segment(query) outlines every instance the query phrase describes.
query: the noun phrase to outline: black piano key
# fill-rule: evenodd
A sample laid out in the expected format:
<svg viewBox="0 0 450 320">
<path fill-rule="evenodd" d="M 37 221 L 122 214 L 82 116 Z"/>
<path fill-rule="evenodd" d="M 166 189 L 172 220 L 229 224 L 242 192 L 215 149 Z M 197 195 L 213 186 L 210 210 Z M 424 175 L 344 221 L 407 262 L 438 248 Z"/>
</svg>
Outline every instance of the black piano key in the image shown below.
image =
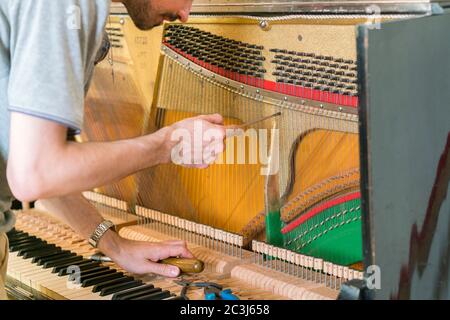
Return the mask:
<svg viewBox="0 0 450 320">
<path fill-rule="evenodd" d="M 18 239 L 14 241 L 9 241 L 10 245 L 19 245 L 29 243 L 47 243 L 47 242 L 43 240 L 38 238 L 26 237 L 27 238 Z"/>
<path fill-rule="evenodd" d="M 12 239 L 8 239 L 10 247 L 12 245 L 19 244 L 25 242 L 34 241 L 39 240 L 36 237 L 32 236 L 33 237 L 28 236 L 20 237 Z"/>
<path fill-rule="evenodd" d="M 36 260 L 37 265 L 44 265 L 45 263 L 72 257 L 76 256 L 76 254 L 69 251 L 61 251 L 60 253 L 54 256 L 46 257 L 42 257 Z"/>
<path fill-rule="evenodd" d="M 125 283 L 134 281 L 134 278 L 130 276 L 123 276 L 123 277 L 107 281 L 94 285 L 92 292 L 100 292 L 105 288 L 115 285 L 123 284 Z"/>
<path fill-rule="evenodd" d="M 101 271 L 110 270 L 110 268 L 105 266 L 97 266 L 95 267 L 89 267 L 88 269 L 80 270 L 80 275 L 82 276 L 86 276 L 92 274 L 97 273 Z M 73 275 L 69 277 L 69 280 L 72 281 L 74 276 Z"/>
<path fill-rule="evenodd" d="M 104 270 L 96 272 L 91 273 L 86 275 L 81 275 L 80 280 L 81 284 L 82 283 L 86 280 L 87 280 L 100 276 L 110 274 L 118 272 L 117 271 L 113 269 L 107 269 L 109 270 Z"/>
<path fill-rule="evenodd" d="M 38 241 L 31 241 L 29 242 L 28 242 L 21 244 L 10 246 L 10 251 L 13 252 L 19 251 L 23 249 L 24 250 L 30 250 L 39 248 L 44 247 L 48 245 L 46 242 Z"/>
<path fill-rule="evenodd" d="M 68 267 L 72 266 L 70 265 L 75 265 L 79 267 L 80 271 L 81 271 L 97 267 L 101 264 L 97 261 L 86 260 L 82 260 L 79 262 L 72 263 L 68 263 L 53 268 L 52 273 L 58 273 L 58 276 L 62 276 L 67 275 Z"/>
<path fill-rule="evenodd" d="M 104 283 L 108 281 L 117 279 L 122 278 L 124 278 L 124 276 L 122 272 L 116 272 L 114 273 L 108 274 L 88 279 L 82 282 L 82 287 L 88 287 Z"/>
<path fill-rule="evenodd" d="M 165 299 L 171 297 L 171 293 L 169 291 L 165 290 L 165 291 L 155 293 L 141 296 L 137 298 L 133 299 L 134 300 L 160 300 Z"/>
<path fill-rule="evenodd" d="M 33 241 L 41 240 L 36 237 L 27 235 L 16 235 L 18 236 L 8 237 L 9 245 L 12 245 L 20 242 L 29 241 Z"/>
<path fill-rule="evenodd" d="M 20 249 L 18 252 L 18 256 L 22 256 L 28 252 L 32 251 L 41 250 L 45 250 L 53 248 L 56 248 L 56 245 L 53 245 L 48 244 L 41 246 L 37 246 L 37 245 L 25 248 Z"/>
<path fill-rule="evenodd" d="M 38 239 L 27 239 L 25 240 L 24 240 L 12 243 L 9 244 L 9 248 L 11 252 L 18 251 L 19 251 L 22 249 L 36 245 L 43 244 L 43 242 Z"/>
<path fill-rule="evenodd" d="M 104 266 L 100 264 L 101 265 L 93 266 L 89 266 L 91 265 L 81 268 L 81 274 L 83 275 L 87 275 L 96 272 L 105 270 L 109 270 L 111 269 L 107 266 Z"/>
<path fill-rule="evenodd" d="M 105 296 L 134 288 L 139 287 L 143 284 L 141 280 L 135 280 L 121 284 L 117 284 L 102 288 L 100 292 L 100 296 Z"/>
<path fill-rule="evenodd" d="M 17 251 L 15 248 L 18 246 L 23 245 L 30 244 L 34 243 L 34 244 L 38 243 L 42 243 L 42 241 L 39 242 L 39 239 L 35 239 L 25 238 L 27 239 L 22 239 L 15 241 L 9 241 L 9 248 L 10 250 L 14 249 L 15 251 Z"/>
<path fill-rule="evenodd" d="M 56 260 L 48 261 L 43 265 L 43 268 L 46 269 L 55 267 L 59 265 L 65 264 L 69 262 L 74 262 L 82 260 L 84 258 L 81 256 L 70 256 L 72 257 L 68 257 L 61 259 Z"/>
<path fill-rule="evenodd" d="M 34 237 L 36 236 L 32 236 L 25 232 L 19 231 L 14 231 L 16 232 L 11 232 L 7 233 L 9 239 L 12 241 L 17 238 L 30 237 Z"/>
<path fill-rule="evenodd" d="M 136 293 L 140 293 L 148 291 L 155 288 L 154 287 L 152 284 L 147 284 L 141 286 L 118 292 L 113 295 L 112 300 L 122 300 L 123 297 L 132 294 Z"/>
<path fill-rule="evenodd" d="M 18 238 L 14 240 L 12 240 L 8 239 L 9 244 L 9 248 L 10 247 L 24 243 L 29 242 L 37 241 L 40 239 L 25 237 L 23 238 Z"/>
<path fill-rule="evenodd" d="M 15 233 L 8 233 L 8 238 L 10 241 L 14 241 L 18 239 L 31 238 L 39 238 L 26 232 L 17 232 Z"/>
<path fill-rule="evenodd" d="M 125 294 L 123 294 L 119 293 L 118 295 L 119 297 L 115 299 L 113 295 L 113 300 L 133 300 L 142 296 L 161 292 L 163 290 L 160 288 L 152 288 L 150 289 L 146 289 L 141 291 L 135 290 L 137 291 Z"/>
<path fill-rule="evenodd" d="M 38 243 L 39 239 L 35 239 L 25 238 L 27 239 L 22 239 L 15 241 L 9 241 L 9 247 L 10 251 L 15 250 L 13 251 L 17 251 L 15 248 L 18 246 L 27 244 L 36 243 L 34 244 Z"/>
<path fill-rule="evenodd" d="M 38 259 L 45 257 L 51 256 L 55 256 L 56 255 L 62 251 L 61 247 L 54 247 L 56 248 L 52 248 L 43 250 L 39 250 L 27 252 L 23 255 L 23 259 L 27 259 L 32 258 L 32 263 L 36 263 Z"/>
<path fill-rule="evenodd" d="M 15 241 L 17 239 L 22 239 L 26 237 L 35 237 L 26 233 L 13 233 L 9 232 L 7 234 L 9 241 Z"/>
</svg>

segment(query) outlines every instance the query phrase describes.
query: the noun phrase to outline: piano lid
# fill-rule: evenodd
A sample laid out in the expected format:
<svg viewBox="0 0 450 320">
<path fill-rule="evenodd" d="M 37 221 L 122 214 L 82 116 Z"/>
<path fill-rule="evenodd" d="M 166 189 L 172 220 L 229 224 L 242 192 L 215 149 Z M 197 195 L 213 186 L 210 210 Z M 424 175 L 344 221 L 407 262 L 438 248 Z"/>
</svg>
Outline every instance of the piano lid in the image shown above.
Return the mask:
<svg viewBox="0 0 450 320">
<path fill-rule="evenodd" d="M 197 14 L 250 14 L 250 13 L 263 15 L 268 14 L 292 14 L 309 13 L 332 14 L 375 14 L 384 13 L 388 14 L 407 13 L 432 13 L 433 7 L 438 8 L 450 5 L 450 0 L 343 0 L 305 0 L 301 1 L 297 0 L 193 0 L 192 13 Z M 112 13 L 121 14 L 127 13 L 122 4 L 112 3 Z"/>
</svg>

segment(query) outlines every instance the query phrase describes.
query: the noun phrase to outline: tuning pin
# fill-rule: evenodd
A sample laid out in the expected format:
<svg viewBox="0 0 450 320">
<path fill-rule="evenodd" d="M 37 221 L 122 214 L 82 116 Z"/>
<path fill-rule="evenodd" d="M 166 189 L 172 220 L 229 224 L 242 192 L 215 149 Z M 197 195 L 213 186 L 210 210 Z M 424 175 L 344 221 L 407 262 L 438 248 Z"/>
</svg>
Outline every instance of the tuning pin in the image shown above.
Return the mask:
<svg viewBox="0 0 450 320">
<path fill-rule="evenodd" d="M 332 277 L 333 283 L 334 281 L 333 288 L 336 289 L 337 287 L 337 281 L 338 269 L 338 265 L 334 264 L 331 266 L 333 267 L 332 272 Z"/>
<path fill-rule="evenodd" d="M 338 273 L 339 283 L 338 288 L 340 288 L 342 284 L 343 275 L 343 271 L 344 267 L 342 266 L 338 266 Z"/>
<path fill-rule="evenodd" d="M 315 272 L 314 281 L 317 282 L 322 282 L 322 278 L 323 264 L 323 260 L 319 258 L 315 258 L 314 261 L 314 268 Z M 317 279 L 317 276 L 319 276 L 319 279 Z"/>
<path fill-rule="evenodd" d="M 252 249 L 254 260 L 255 265 L 257 263 L 256 248 L 256 241 L 254 240 L 252 240 Z"/>
<path fill-rule="evenodd" d="M 294 259 L 295 263 L 294 269 L 294 274 L 296 277 L 300 277 L 300 256 L 302 256 L 298 253 L 293 254 L 295 255 Z"/>
</svg>

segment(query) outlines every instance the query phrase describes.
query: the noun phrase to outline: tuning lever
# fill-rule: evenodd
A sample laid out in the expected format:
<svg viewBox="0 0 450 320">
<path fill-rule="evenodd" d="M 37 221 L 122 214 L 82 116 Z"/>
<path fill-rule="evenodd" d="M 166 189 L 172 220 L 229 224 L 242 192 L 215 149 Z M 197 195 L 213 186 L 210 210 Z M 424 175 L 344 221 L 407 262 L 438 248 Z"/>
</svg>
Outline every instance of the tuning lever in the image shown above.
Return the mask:
<svg viewBox="0 0 450 320">
<path fill-rule="evenodd" d="M 197 259 L 179 258 L 169 258 L 161 261 L 161 263 L 166 264 L 172 265 L 178 267 L 182 273 L 201 273 L 204 269 L 204 265 L 203 261 Z"/>
</svg>

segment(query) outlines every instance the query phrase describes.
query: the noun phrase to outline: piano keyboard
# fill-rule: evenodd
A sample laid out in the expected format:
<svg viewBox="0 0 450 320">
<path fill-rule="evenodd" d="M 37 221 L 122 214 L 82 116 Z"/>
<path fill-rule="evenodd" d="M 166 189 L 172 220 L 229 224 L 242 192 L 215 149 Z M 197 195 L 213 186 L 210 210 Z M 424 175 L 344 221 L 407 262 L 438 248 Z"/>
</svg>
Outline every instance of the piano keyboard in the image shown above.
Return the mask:
<svg viewBox="0 0 450 320">
<path fill-rule="evenodd" d="M 155 300 L 177 298 L 170 291 L 157 287 L 152 284 L 147 284 L 142 281 L 108 266 L 103 265 L 99 262 L 88 259 L 77 253 L 67 250 L 33 235 L 19 230 L 12 230 L 8 235 L 10 242 L 10 259 L 8 276 L 53 299 L 94 300 Z M 83 253 L 89 253 L 89 250 L 82 249 Z M 71 272 L 76 271 L 80 273 L 76 276 Z"/>
<path fill-rule="evenodd" d="M 188 239 L 188 247 L 195 256 L 205 262 L 205 270 L 200 274 L 187 274 L 174 280 L 151 274 L 144 276 L 129 274 L 112 263 L 93 262 L 88 258 L 97 252 L 87 242 L 68 227 L 45 212 L 30 210 L 17 214 L 16 229 L 9 234 L 11 251 L 8 268 L 9 283 L 26 288 L 52 299 L 97 300 L 126 299 L 180 299 L 182 287 L 173 281 L 182 280 L 194 282 L 213 282 L 230 289 L 242 300 L 323 299 L 336 299 L 338 291 L 313 280 L 313 274 L 308 280 L 280 271 L 289 269 L 278 261 L 276 267 L 254 263 L 255 256 L 251 252 L 243 250 L 233 256 L 228 248 L 211 248 L 203 245 L 195 239 Z M 143 225 L 135 225 L 122 228 L 119 232 L 121 236 L 132 240 L 149 241 L 162 241 L 175 238 L 161 230 L 153 230 Z M 204 291 L 200 288 L 188 288 L 187 299 L 200 300 L 204 299 Z M 78 266 L 81 272 L 81 288 L 74 285 L 72 270 Z"/>
</svg>

